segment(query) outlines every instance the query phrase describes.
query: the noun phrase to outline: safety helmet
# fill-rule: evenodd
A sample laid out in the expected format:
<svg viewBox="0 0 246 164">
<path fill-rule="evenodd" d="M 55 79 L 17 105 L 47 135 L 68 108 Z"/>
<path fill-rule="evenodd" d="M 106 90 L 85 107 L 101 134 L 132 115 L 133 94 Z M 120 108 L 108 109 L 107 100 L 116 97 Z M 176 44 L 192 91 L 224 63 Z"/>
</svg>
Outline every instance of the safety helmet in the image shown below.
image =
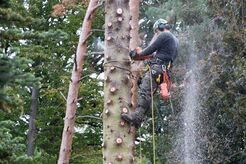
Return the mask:
<svg viewBox="0 0 246 164">
<path fill-rule="evenodd" d="M 154 23 L 153 28 L 153 29 L 155 33 L 156 29 L 160 29 L 158 30 L 163 31 L 166 25 L 168 25 L 168 22 L 164 19 L 159 19 Z"/>
</svg>

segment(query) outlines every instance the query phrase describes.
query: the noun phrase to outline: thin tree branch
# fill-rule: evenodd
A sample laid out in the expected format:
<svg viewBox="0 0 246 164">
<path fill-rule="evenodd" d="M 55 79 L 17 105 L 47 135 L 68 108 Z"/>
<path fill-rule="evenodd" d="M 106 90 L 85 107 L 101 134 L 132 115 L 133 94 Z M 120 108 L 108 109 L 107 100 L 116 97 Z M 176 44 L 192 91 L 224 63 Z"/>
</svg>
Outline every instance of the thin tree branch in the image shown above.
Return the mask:
<svg viewBox="0 0 246 164">
<path fill-rule="evenodd" d="M 103 55 L 104 53 L 104 51 L 100 51 L 102 52 L 92 52 L 89 54 L 96 55 Z"/>
<path fill-rule="evenodd" d="M 101 29 L 92 29 L 91 32 L 105 32 L 105 30 Z"/>
<path fill-rule="evenodd" d="M 67 101 L 67 100 L 63 93 L 61 91 L 59 92 L 65 101 Z"/>
<path fill-rule="evenodd" d="M 81 43 L 82 44 L 84 44 L 87 40 L 92 34 L 92 33 L 91 31 Z"/>
<path fill-rule="evenodd" d="M 85 115 L 83 116 L 79 116 L 76 118 L 92 118 L 93 119 L 102 120 L 102 118 L 94 116 L 89 115 Z"/>
</svg>

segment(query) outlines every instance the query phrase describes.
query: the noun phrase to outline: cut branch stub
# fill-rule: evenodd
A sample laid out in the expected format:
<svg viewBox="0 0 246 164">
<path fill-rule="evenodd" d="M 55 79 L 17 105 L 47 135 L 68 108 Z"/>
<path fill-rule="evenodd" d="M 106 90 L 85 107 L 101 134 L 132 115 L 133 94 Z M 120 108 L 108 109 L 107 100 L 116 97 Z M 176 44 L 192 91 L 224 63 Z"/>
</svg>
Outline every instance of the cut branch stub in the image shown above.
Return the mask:
<svg viewBox="0 0 246 164">
<path fill-rule="evenodd" d="M 129 75 L 125 75 L 122 80 L 124 84 L 128 84 L 128 83 L 130 80 L 130 76 Z"/>
<path fill-rule="evenodd" d="M 124 121 L 120 121 L 120 125 L 122 128 L 125 124 L 125 122 Z"/>
<path fill-rule="evenodd" d="M 106 56 L 105 58 L 106 60 L 110 60 L 112 58 L 110 56 Z"/>
<path fill-rule="evenodd" d="M 103 147 L 101 148 L 106 148 L 106 145 L 104 141 L 101 146 Z"/>
<path fill-rule="evenodd" d="M 106 108 L 105 113 L 107 116 L 110 114 L 110 111 L 107 109 Z"/>
<path fill-rule="evenodd" d="M 117 69 L 113 66 L 111 66 L 110 69 L 111 72 L 115 71 Z"/>
<path fill-rule="evenodd" d="M 111 87 L 110 90 L 111 93 L 115 93 L 117 90 L 117 88 L 113 87 Z"/>
<path fill-rule="evenodd" d="M 129 133 L 133 133 L 137 130 L 133 127 L 132 127 L 129 129 Z"/>
<path fill-rule="evenodd" d="M 125 106 L 122 110 L 123 113 L 128 113 L 128 110 Z"/>
<path fill-rule="evenodd" d="M 112 23 L 110 22 L 107 24 L 110 29 L 112 27 Z"/>
<path fill-rule="evenodd" d="M 124 62 L 126 66 L 130 66 L 131 62 L 130 60 L 125 60 Z M 129 77 L 129 79 L 130 79 L 130 78 Z"/>
<path fill-rule="evenodd" d="M 118 17 L 117 21 L 118 19 L 118 22 L 122 22 L 123 20 L 123 18 L 122 17 Z"/>
<path fill-rule="evenodd" d="M 109 78 L 108 75 L 105 79 L 106 84 L 107 83 L 111 82 L 110 76 Z"/>
<path fill-rule="evenodd" d="M 116 140 L 116 144 L 119 145 L 121 145 L 123 143 L 123 139 L 120 137 L 119 136 Z"/>
<path fill-rule="evenodd" d="M 113 39 L 111 38 L 113 37 L 109 36 L 106 38 L 108 42 L 109 41 Z"/>
<path fill-rule="evenodd" d="M 121 8 L 118 8 L 117 10 L 117 14 L 120 15 L 122 15 L 123 11 Z"/>
<path fill-rule="evenodd" d="M 111 105 L 113 103 L 112 99 L 108 99 L 110 100 L 107 100 L 107 105 Z"/>
<path fill-rule="evenodd" d="M 117 162 L 118 161 L 122 161 L 123 157 L 122 155 L 118 154 L 116 157 Z"/>
</svg>

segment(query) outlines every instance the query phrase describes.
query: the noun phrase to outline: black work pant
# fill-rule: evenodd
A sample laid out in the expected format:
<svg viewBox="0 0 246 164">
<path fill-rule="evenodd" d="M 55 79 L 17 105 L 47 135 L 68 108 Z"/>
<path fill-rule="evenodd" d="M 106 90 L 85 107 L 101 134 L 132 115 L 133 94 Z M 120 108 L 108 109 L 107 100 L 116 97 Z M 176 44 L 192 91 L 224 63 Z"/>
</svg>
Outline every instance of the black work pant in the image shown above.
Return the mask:
<svg viewBox="0 0 246 164">
<path fill-rule="evenodd" d="M 137 110 L 135 111 L 145 114 L 150 108 L 151 104 L 151 91 L 153 92 L 152 94 L 154 94 L 154 93 L 158 87 L 162 81 L 163 77 L 162 65 L 154 64 L 152 65 L 150 65 L 150 71 L 145 72 L 145 73 L 142 78 L 139 91 L 138 102 Z M 159 76 L 160 80 L 158 83 L 157 79 Z M 151 87 L 151 83 L 152 81 L 152 85 Z M 150 73 L 151 70 L 151 75 Z M 151 88 L 152 86 L 152 90 Z"/>
</svg>

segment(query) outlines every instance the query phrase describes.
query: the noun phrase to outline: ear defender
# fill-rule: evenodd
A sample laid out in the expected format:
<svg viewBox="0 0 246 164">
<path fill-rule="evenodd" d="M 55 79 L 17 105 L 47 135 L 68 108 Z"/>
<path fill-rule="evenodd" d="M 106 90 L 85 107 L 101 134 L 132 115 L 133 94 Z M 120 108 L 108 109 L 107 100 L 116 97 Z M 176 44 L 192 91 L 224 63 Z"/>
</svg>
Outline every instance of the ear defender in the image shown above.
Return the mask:
<svg viewBox="0 0 246 164">
<path fill-rule="evenodd" d="M 165 24 L 161 23 L 158 25 L 158 29 L 161 31 L 163 31 L 165 27 Z"/>
</svg>

